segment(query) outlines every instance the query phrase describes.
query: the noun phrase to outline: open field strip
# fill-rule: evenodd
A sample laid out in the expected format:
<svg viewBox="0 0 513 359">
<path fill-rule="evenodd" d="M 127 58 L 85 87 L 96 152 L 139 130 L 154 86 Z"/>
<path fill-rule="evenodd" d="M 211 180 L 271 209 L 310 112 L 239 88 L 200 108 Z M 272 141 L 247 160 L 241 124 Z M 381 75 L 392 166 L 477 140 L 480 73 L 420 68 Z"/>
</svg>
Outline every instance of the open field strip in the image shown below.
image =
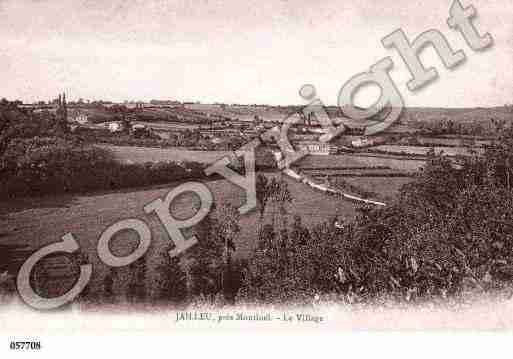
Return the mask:
<svg viewBox="0 0 513 359">
<path fill-rule="evenodd" d="M 488 139 L 482 140 L 484 139 L 454 138 L 450 138 L 428 137 L 416 137 L 415 139 L 419 144 L 412 144 L 412 146 L 438 146 L 457 147 L 461 147 L 472 146 L 481 147 L 491 145 L 492 141 Z"/>
<path fill-rule="evenodd" d="M 327 195 L 333 195 L 337 196 L 353 201 L 376 205 L 381 206 L 385 206 L 385 203 L 363 198 L 359 196 L 353 195 L 345 191 L 338 190 L 333 188 L 328 185 L 319 184 L 309 179 L 309 178 L 290 169 L 287 169 L 282 172 L 297 182 L 303 183 L 311 188 Z"/>
<path fill-rule="evenodd" d="M 196 151 L 178 148 L 154 148 L 130 146 L 100 145 L 95 145 L 98 147 L 107 149 L 112 151 L 116 160 L 125 163 L 139 163 L 165 161 L 192 161 L 201 163 L 210 164 L 231 153 L 228 151 Z"/>
<path fill-rule="evenodd" d="M 447 147 L 441 146 L 429 147 L 413 146 L 391 145 L 380 145 L 369 148 L 369 152 L 377 151 L 380 152 L 384 152 L 392 154 L 419 155 L 423 156 L 427 155 L 430 151 L 434 150 L 435 154 L 442 154 L 449 156 L 466 155 L 470 155 L 472 150 L 479 154 L 484 152 L 482 148 L 472 148 L 472 149 L 464 147 Z"/>
<path fill-rule="evenodd" d="M 62 236 L 71 232 L 78 241 L 82 250 L 94 267 L 91 290 L 100 290 L 108 267 L 101 263 L 97 255 L 96 248 L 100 234 L 110 225 L 122 219 L 137 218 L 145 221 L 151 229 L 152 242 L 147 255 L 148 281 L 152 282 L 156 267 L 160 262 L 160 256 L 170 243 L 168 236 L 156 216 L 146 214 L 143 210 L 144 205 L 158 198 L 166 195 L 168 190 L 182 183 L 150 188 L 72 196 L 67 195 L 37 198 L 18 199 L 0 204 L 0 222 L 1 228 L 0 245 L 25 245 L 29 251 L 34 251 L 46 245 L 60 241 Z M 355 216 L 354 204 L 335 197 L 329 197 L 306 186 L 285 178 L 294 201 L 287 206 L 290 219 L 296 214 L 301 216 L 305 225 L 309 226 L 328 221 L 337 214 L 348 221 Z M 247 257 L 256 245 L 257 233 L 259 226 L 259 214 L 255 211 L 240 218 L 241 231 L 235 242 L 237 247 L 236 256 Z M 216 205 L 230 204 L 239 207 L 245 199 L 245 192 L 224 179 L 205 183 L 213 193 Z M 124 231 L 117 234 L 111 242 L 111 247 L 115 255 L 121 256 L 129 254 L 138 243 L 135 234 L 130 231 Z M 172 214 L 179 218 L 191 217 L 197 199 L 191 193 L 178 197 L 171 207 Z M 270 223 L 272 216 L 279 210 L 271 204 L 267 209 L 264 218 L 264 223 Z M 71 274 L 69 280 L 60 279 L 63 292 L 74 283 Z M 122 268 L 120 275 L 128 275 L 128 268 Z M 117 288 L 115 291 L 126 292 L 126 288 Z M 267 176 L 281 176 L 278 174 L 270 174 Z M 186 236 L 191 232 L 185 229 Z"/>
<path fill-rule="evenodd" d="M 306 167 L 310 169 L 315 168 L 330 168 L 353 167 L 367 167 L 371 168 L 375 167 L 379 168 L 386 167 L 397 170 L 406 171 L 414 171 L 418 170 L 425 165 L 425 160 L 418 158 L 409 158 L 405 156 L 377 154 L 361 153 L 347 153 L 347 154 L 327 156 L 313 155 L 308 156 L 295 163 L 294 166 L 301 168 Z"/>
<path fill-rule="evenodd" d="M 400 171 L 392 169 L 379 169 L 367 168 L 369 169 L 349 170 L 344 169 L 322 170 L 307 170 L 301 169 L 301 173 L 306 173 L 310 176 L 327 177 L 325 176 L 336 177 L 345 177 L 349 176 L 362 177 L 384 177 L 399 176 L 408 177 L 412 176 L 417 172 L 410 172 Z"/>
<path fill-rule="evenodd" d="M 153 122 L 143 121 L 132 121 L 132 124 L 141 124 L 151 128 L 154 129 L 165 131 L 172 131 L 178 129 L 189 129 L 191 130 L 196 129 L 200 126 L 196 124 L 183 123 L 175 122 L 169 122 L 157 121 Z"/>
</svg>

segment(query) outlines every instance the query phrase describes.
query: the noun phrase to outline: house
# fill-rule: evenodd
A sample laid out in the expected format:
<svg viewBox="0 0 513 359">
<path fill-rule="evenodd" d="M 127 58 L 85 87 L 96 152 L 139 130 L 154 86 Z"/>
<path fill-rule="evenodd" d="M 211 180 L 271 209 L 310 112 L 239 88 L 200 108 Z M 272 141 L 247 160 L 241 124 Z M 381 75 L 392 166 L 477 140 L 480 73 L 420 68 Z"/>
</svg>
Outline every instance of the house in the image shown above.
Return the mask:
<svg viewBox="0 0 513 359">
<path fill-rule="evenodd" d="M 74 111 L 69 115 L 69 119 L 71 122 L 75 122 L 79 124 L 84 125 L 88 123 L 89 122 L 88 115 L 80 111 Z"/>
<path fill-rule="evenodd" d="M 302 151 L 305 150 L 314 155 L 329 155 L 337 153 L 337 147 L 334 145 L 327 142 L 313 141 L 301 141 L 296 143 L 297 149 Z"/>
<path fill-rule="evenodd" d="M 115 133 L 124 131 L 125 127 L 123 123 L 120 121 L 113 121 L 108 123 L 108 128 L 111 133 Z"/>
<path fill-rule="evenodd" d="M 352 141 L 351 143 L 352 147 L 360 148 L 367 147 L 375 146 L 383 144 L 386 142 L 386 138 L 380 137 L 366 138 L 362 137 Z"/>
</svg>

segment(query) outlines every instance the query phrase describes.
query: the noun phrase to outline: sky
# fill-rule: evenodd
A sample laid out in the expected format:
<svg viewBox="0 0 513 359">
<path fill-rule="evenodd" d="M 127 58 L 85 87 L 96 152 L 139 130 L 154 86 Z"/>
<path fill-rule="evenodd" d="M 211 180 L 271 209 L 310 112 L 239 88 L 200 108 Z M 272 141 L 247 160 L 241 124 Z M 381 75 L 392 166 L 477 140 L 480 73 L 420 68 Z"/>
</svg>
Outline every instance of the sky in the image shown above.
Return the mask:
<svg viewBox="0 0 513 359">
<path fill-rule="evenodd" d="M 486 51 L 477 53 L 469 48 L 461 35 L 446 25 L 452 0 L 357 0 L 193 0 L 0 0 L 0 78 L 3 82 L 0 97 L 27 102 L 52 99 L 65 90 L 70 99 L 109 100 L 113 101 L 163 99 L 187 101 L 283 105 L 305 103 L 298 93 L 303 84 L 314 84 L 320 99 L 327 105 L 336 104 L 339 91 L 346 81 L 389 55 L 395 63 L 391 75 L 407 106 L 446 107 L 487 107 L 513 103 L 513 0 L 461 0 L 463 6 L 473 5 L 479 11 L 474 23 L 481 35 L 489 31 L 495 44 Z M 398 28 L 402 28 L 410 40 L 429 29 L 437 29 L 445 35 L 454 50 L 464 50 L 467 62 L 453 70 L 445 69 L 433 49 L 423 50 L 421 58 L 427 66 L 436 66 L 440 79 L 413 93 L 405 85 L 411 76 L 396 51 L 382 47 L 381 39 Z M 376 86 L 368 86 L 358 93 L 356 104 L 363 106 L 372 104 L 380 94 Z"/>
</svg>

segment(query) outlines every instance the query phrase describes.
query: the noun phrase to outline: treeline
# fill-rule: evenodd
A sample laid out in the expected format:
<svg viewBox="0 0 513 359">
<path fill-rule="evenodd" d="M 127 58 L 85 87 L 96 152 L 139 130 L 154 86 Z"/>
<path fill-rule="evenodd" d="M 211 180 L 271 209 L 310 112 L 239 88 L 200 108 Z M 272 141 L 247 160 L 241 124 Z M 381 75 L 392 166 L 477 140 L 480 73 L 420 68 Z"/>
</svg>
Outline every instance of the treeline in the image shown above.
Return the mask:
<svg viewBox="0 0 513 359">
<path fill-rule="evenodd" d="M 109 190 L 136 187 L 205 178 L 204 169 L 205 165 L 195 162 L 153 162 L 128 164 L 116 162 L 108 150 L 98 148 L 93 145 L 99 139 L 92 134 L 71 133 L 65 124 L 53 117 L 43 116 L 21 110 L 16 104 L 2 99 L 0 103 L 0 198 L 11 198 L 23 196 L 82 192 L 94 190 Z M 276 164 L 271 151 L 261 147 L 256 153 L 256 166 L 260 169 L 268 169 L 275 168 Z M 152 138 L 144 139 L 137 139 L 126 137 L 120 137 L 119 145 L 124 145 L 128 140 L 130 144 L 142 144 L 163 147 L 170 145 L 169 141 Z M 110 144 L 116 137 L 109 137 Z"/>
<path fill-rule="evenodd" d="M 236 150 L 244 144 L 244 139 L 237 136 L 221 139 L 219 143 L 214 143 L 200 134 L 198 130 L 186 130 L 179 134 L 169 133 L 169 138 L 161 138 L 150 130 L 147 137 L 141 138 L 137 138 L 126 133 L 111 133 L 106 129 L 92 129 L 79 127 L 73 132 L 76 136 L 91 144 L 100 143 L 121 146 L 136 146 L 161 148 L 180 147 L 198 150 L 210 150 L 215 151 L 232 150 Z"/>
<path fill-rule="evenodd" d="M 10 144 L 2 157 L 0 184 L 0 198 L 10 198 L 22 196 L 82 192 L 94 190 L 108 190 L 160 184 L 181 180 L 204 178 L 203 165 L 195 162 L 163 162 L 136 164 L 120 163 L 113 159 L 109 151 L 84 144 L 75 140 L 57 137 L 35 137 L 28 139 L 18 139 Z"/>
<path fill-rule="evenodd" d="M 82 192 L 92 190 L 106 190 L 166 183 L 179 180 L 197 179 L 205 177 L 202 164 L 191 162 L 165 162 L 138 164 L 124 164 L 116 162 L 108 151 L 89 145 L 78 136 L 71 134 L 65 124 L 51 117 L 42 116 L 21 110 L 16 104 L 4 100 L 0 102 L 0 198 L 7 198 L 32 195 Z"/>
<path fill-rule="evenodd" d="M 504 126 L 504 124 L 497 120 L 491 119 L 488 121 L 477 121 L 461 122 L 455 121 L 449 118 L 439 118 L 441 119 L 416 120 L 407 123 L 415 128 L 419 129 L 421 134 L 434 136 L 447 135 L 489 136 L 496 136 L 498 132 L 497 131 L 498 126 Z"/>
</svg>

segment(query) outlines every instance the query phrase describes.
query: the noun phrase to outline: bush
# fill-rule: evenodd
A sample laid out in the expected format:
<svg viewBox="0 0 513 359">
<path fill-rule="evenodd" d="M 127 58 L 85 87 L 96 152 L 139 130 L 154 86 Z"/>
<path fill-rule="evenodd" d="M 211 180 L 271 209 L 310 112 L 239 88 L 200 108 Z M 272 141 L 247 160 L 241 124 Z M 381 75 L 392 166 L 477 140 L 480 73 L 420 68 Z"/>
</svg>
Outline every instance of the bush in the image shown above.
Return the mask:
<svg viewBox="0 0 513 359">
<path fill-rule="evenodd" d="M 419 173 L 413 182 L 404 186 L 397 201 L 381 210 L 365 206 L 359 208 L 356 221 L 341 228 L 327 223 L 311 230 L 306 242 L 298 239 L 301 230 L 293 229 L 289 235 L 280 235 L 283 245 L 271 247 L 267 243 L 275 242 L 280 233 L 266 232 L 271 240 L 264 240 L 251 259 L 245 283 L 239 294 L 240 300 L 279 303 L 288 302 L 311 303 L 315 294 L 319 294 L 360 301 L 370 301 L 381 298 L 394 298 L 400 301 L 424 300 L 439 297 L 458 296 L 469 292 L 492 291 L 510 287 L 513 281 L 513 195 L 510 165 L 513 161 L 513 130 L 505 130 L 499 141 L 486 151 L 485 156 L 459 158 L 457 163 L 440 155 L 431 157 L 423 172 Z"/>
<path fill-rule="evenodd" d="M 184 273 L 179 264 L 179 259 L 175 257 L 171 258 L 168 251 L 172 248 L 166 247 L 160 255 L 159 263 L 155 269 L 156 273 L 155 295 L 153 297 L 154 302 L 166 305 L 173 304 L 175 305 L 185 301 L 187 297 L 187 287 Z"/>
</svg>

